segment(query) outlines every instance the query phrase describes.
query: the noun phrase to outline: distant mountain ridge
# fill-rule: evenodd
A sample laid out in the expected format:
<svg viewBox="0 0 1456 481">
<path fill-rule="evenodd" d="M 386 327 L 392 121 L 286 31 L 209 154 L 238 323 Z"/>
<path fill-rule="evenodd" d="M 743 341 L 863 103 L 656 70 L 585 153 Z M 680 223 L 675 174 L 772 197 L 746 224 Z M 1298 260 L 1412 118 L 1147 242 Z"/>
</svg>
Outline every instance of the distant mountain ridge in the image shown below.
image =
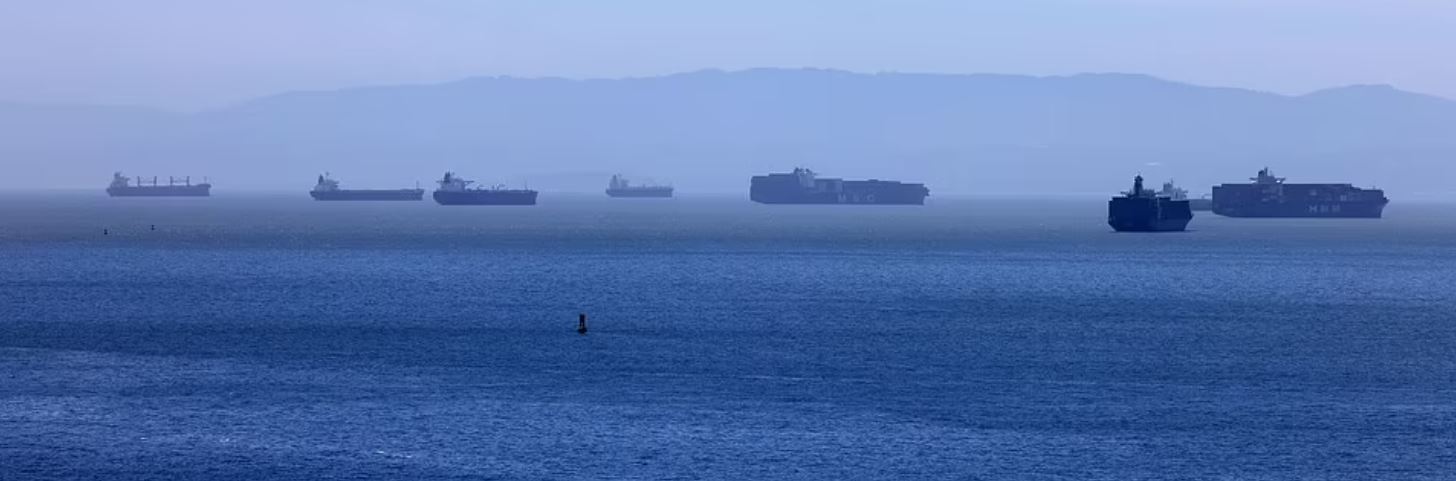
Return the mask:
<svg viewBox="0 0 1456 481">
<path fill-rule="evenodd" d="M 1446 179 L 1456 178 L 1456 101 L 1379 86 L 1348 86 L 1291 96 L 1241 89 L 1196 86 L 1136 74 L 1086 74 L 1052 77 L 883 73 L 863 74 L 832 70 L 759 69 L 730 72 L 711 70 L 655 77 L 587 80 L 544 78 L 482 77 L 442 84 L 285 93 L 201 113 L 178 114 L 132 109 L 0 105 L 0 129 L 17 134 L 0 144 L 0 158 L 23 159 L 0 188 L 101 185 L 114 169 L 141 175 L 211 175 L 220 195 L 230 188 L 306 188 L 318 171 L 330 170 L 352 185 L 411 185 L 450 169 L 488 183 L 529 183 L 543 190 L 598 191 L 614 171 L 672 181 L 683 191 L 740 192 L 751 174 L 808 166 L 829 175 L 926 181 L 935 193 L 1108 192 L 1118 190 L 1136 170 L 1151 178 L 1173 177 L 1197 193 L 1213 183 L 1241 181 L 1264 164 L 1297 181 L 1338 181 L 1415 192 L 1456 192 Z"/>
</svg>

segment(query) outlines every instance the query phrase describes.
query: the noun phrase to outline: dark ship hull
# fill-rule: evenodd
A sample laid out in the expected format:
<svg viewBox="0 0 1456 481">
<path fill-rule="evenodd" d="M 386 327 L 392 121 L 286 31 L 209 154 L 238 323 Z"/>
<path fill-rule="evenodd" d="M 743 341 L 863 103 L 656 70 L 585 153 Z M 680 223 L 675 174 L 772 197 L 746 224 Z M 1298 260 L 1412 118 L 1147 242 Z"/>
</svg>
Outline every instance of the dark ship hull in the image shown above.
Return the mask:
<svg viewBox="0 0 1456 481">
<path fill-rule="evenodd" d="M 420 189 L 362 190 L 355 190 L 311 191 L 310 195 L 316 200 L 323 201 L 417 201 L 422 200 L 424 191 Z"/>
<path fill-rule="evenodd" d="M 1109 200 L 1107 222 L 1116 232 L 1163 232 L 1184 231 L 1193 217 L 1190 201 L 1159 194 L 1143 188 L 1143 176 L 1137 175 L 1134 179 L 1133 189 Z M 1171 183 L 1166 183 L 1163 191 L 1173 191 Z"/>
<path fill-rule="evenodd" d="M 536 205 L 537 191 L 521 190 L 467 190 L 465 191 L 435 191 L 432 196 L 439 205 Z"/>
<path fill-rule="evenodd" d="M 766 204 L 868 204 L 891 205 L 923 205 L 926 195 L 914 192 L 903 192 L 881 189 L 875 189 L 858 192 L 796 192 L 750 191 L 750 200 Z"/>
<path fill-rule="evenodd" d="M 806 169 L 796 169 L 795 173 L 772 174 L 761 176 L 755 176 L 751 179 L 750 200 L 766 204 L 869 204 L 892 205 L 923 205 L 929 191 L 923 184 L 876 180 L 848 181 L 833 178 L 821 179 L 814 176 L 813 172 Z"/>
<path fill-rule="evenodd" d="M 205 197 L 210 196 L 210 184 L 200 184 L 196 185 L 177 185 L 109 187 L 106 191 L 111 197 Z"/>
<path fill-rule="evenodd" d="M 1381 218 L 1386 202 L 1334 202 L 1300 201 L 1250 202 L 1230 202 L 1220 203 L 1216 200 L 1212 208 L 1213 213 L 1229 217 L 1256 218 Z"/>
<path fill-rule="evenodd" d="M 1115 230 L 1121 232 L 1159 232 L 1184 231 L 1193 216 L 1188 200 L 1174 200 L 1159 197 L 1153 198 L 1122 197 L 1110 200 L 1108 210 L 1108 224 Z"/>
<path fill-rule="evenodd" d="M 611 197 L 620 198 L 669 198 L 673 197 L 673 187 L 629 187 L 627 188 L 610 188 L 606 190 L 606 194 Z"/>
</svg>

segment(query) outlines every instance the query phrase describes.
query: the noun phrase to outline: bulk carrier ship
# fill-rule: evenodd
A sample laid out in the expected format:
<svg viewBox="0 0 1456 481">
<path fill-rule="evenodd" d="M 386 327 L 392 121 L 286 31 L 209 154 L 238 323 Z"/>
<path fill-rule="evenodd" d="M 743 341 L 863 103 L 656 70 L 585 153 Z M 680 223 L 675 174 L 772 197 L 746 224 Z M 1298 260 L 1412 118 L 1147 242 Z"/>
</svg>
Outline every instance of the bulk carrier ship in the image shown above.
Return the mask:
<svg viewBox="0 0 1456 481">
<path fill-rule="evenodd" d="M 818 178 L 812 170 L 797 167 L 792 173 L 776 173 L 751 177 L 750 199 L 755 202 L 770 204 L 882 204 L 923 205 L 929 191 L 923 184 L 875 180 L 848 181 L 836 178 Z"/>
<path fill-rule="evenodd" d="M 112 181 L 106 190 L 111 197 L 205 197 L 210 196 L 211 184 L 205 181 L 195 185 L 190 183 L 190 177 L 185 177 L 180 185 L 174 177 L 169 177 L 169 183 L 165 185 L 158 184 L 157 177 L 153 177 L 149 185 L 139 178 L 133 182 L 131 178 L 123 176 L 121 172 L 115 172 Z"/>
<path fill-rule="evenodd" d="M 338 181 L 325 174 L 319 176 L 315 187 L 310 191 L 310 195 L 316 200 L 323 201 L 418 201 L 422 199 L 424 190 L 417 187 L 413 189 L 340 189 Z"/>
<path fill-rule="evenodd" d="M 1267 167 L 1258 172 L 1252 183 L 1244 184 L 1222 184 L 1213 188 L 1213 213 L 1230 217 L 1305 217 L 1328 218 L 1380 218 L 1389 201 L 1382 190 L 1357 188 L 1350 184 L 1296 184 L 1286 183 L 1285 178 L 1273 176 Z"/>
</svg>

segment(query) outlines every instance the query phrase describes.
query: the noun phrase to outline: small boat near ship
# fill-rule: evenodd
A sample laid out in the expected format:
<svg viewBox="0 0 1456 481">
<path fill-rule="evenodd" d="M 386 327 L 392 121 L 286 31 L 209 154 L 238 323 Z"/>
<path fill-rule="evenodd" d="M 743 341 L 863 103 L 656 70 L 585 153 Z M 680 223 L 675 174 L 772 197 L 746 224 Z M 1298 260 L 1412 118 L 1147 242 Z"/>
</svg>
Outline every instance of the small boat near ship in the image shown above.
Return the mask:
<svg viewBox="0 0 1456 481">
<path fill-rule="evenodd" d="M 439 188 L 433 192 L 432 198 L 440 205 L 536 205 L 538 191 L 525 189 L 508 189 L 501 185 L 497 185 L 490 188 L 469 187 L 476 182 L 458 177 L 452 172 L 446 172 L 441 180 L 437 181 Z"/>
<path fill-rule="evenodd" d="M 326 173 L 318 177 L 317 183 L 310 193 L 313 199 L 322 201 L 422 201 L 424 190 L 417 187 L 413 189 L 341 189 L 337 180 L 333 179 Z"/>
<path fill-rule="evenodd" d="M 157 176 L 152 178 L 150 184 L 139 178 L 133 179 L 125 176 L 120 172 L 115 172 L 112 180 L 106 191 L 111 197 L 210 197 L 210 188 L 213 186 L 204 179 L 204 183 L 194 184 L 190 183 L 190 176 L 182 178 L 182 183 L 178 183 L 176 178 L 169 176 L 169 183 L 164 185 L 159 184 Z"/>
</svg>

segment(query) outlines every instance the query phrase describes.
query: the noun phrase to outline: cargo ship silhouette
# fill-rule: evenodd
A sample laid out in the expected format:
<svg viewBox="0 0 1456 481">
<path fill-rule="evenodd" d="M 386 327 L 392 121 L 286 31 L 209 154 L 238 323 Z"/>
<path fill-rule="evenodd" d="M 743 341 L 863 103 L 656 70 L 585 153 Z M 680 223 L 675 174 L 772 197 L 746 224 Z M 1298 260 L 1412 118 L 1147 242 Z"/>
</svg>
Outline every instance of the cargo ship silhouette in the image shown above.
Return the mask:
<svg viewBox="0 0 1456 481">
<path fill-rule="evenodd" d="M 1137 175 L 1134 180 L 1133 189 L 1111 199 L 1108 204 L 1108 224 L 1115 230 L 1121 232 L 1150 232 L 1183 231 L 1194 216 L 1187 199 L 1179 200 L 1144 189 L 1142 175 Z"/>
<path fill-rule="evenodd" d="M 1380 218 L 1389 201 L 1382 190 L 1357 188 L 1350 184 L 1329 183 L 1321 184 L 1298 184 L 1286 183 L 1284 177 L 1275 177 L 1267 167 L 1258 172 L 1257 176 L 1250 179 L 1253 183 L 1237 184 L 1224 184 L 1213 187 L 1213 202 L 1212 209 L 1215 214 L 1231 217 L 1312 217 L 1335 218 Z"/>
<path fill-rule="evenodd" d="M 538 191 L 526 189 L 507 189 L 502 186 L 498 185 L 488 189 L 469 186 L 475 182 L 457 177 L 453 172 L 446 172 L 441 180 L 437 181 L 439 188 L 433 192 L 433 198 L 439 205 L 536 205 Z"/>
<path fill-rule="evenodd" d="M 613 175 L 606 190 L 606 194 L 611 197 L 658 198 L 668 198 L 673 197 L 674 188 L 669 185 L 633 185 L 625 178 L 620 175 Z"/>
<path fill-rule="evenodd" d="M 178 184 L 174 177 L 169 177 L 169 184 L 163 185 L 158 183 L 157 177 L 153 177 L 149 185 L 139 178 L 134 181 L 120 172 L 115 172 L 112 180 L 106 191 L 111 197 L 135 197 L 139 196 L 152 197 L 205 197 L 210 196 L 211 184 L 205 181 L 199 184 L 191 184 L 190 177 L 184 177 L 182 183 Z"/>
<path fill-rule="evenodd" d="M 327 173 L 318 177 L 317 183 L 310 193 L 313 199 L 323 201 L 418 201 L 422 199 L 424 190 L 417 187 L 413 189 L 340 189 L 338 180 L 331 179 Z"/>
<path fill-rule="evenodd" d="M 750 199 L 755 202 L 770 204 L 886 204 L 923 205 L 929 191 L 923 184 L 876 180 L 846 180 L 835 178 L 819 178 L 812 170 L 797 167 L 792 173 L 775 173 L 751 177 Z"/>
</svg>

